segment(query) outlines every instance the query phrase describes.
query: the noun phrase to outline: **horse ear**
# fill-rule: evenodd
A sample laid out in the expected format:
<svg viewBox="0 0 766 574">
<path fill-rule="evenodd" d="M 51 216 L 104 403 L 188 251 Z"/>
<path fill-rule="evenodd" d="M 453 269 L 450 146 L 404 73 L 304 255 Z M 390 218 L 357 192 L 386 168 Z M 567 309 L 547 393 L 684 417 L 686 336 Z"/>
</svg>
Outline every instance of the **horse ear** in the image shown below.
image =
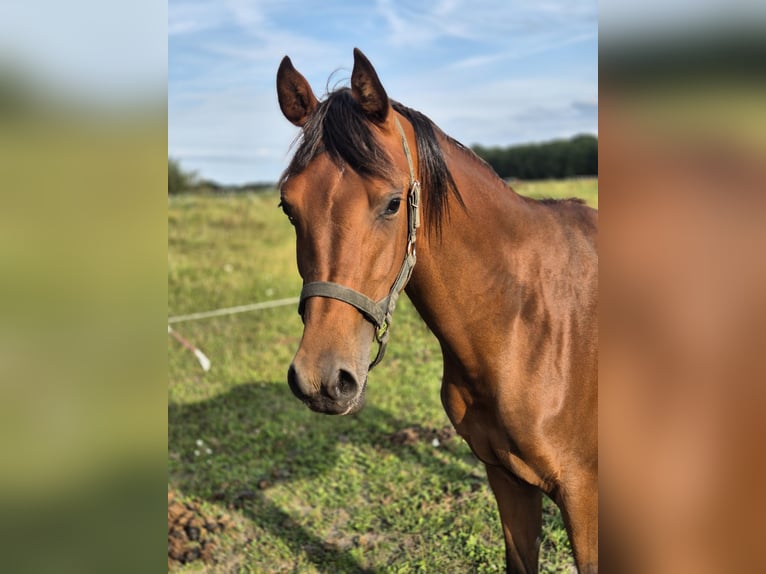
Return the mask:
<svg viewBox="0 0 766 574">
<path fill-rule="evenodd" d="M 375 123 L 380 124 L 385 122 L 389 109 L 389 99 L 372 65 L 365 55 L 358 48 L 354 48 L 354 66 L 351 78 L 352 95 L 368 118 Z"/>
<path fill-rule="evenodd" d="M 289 57 L 285 56 L 281 62 L 277 74 L 277 91 L 280 108 L 287 119 L 298 127 L 302 127 L 316 107 L 318 102 L 307 80 L 293 66 Z"/>
</svg>

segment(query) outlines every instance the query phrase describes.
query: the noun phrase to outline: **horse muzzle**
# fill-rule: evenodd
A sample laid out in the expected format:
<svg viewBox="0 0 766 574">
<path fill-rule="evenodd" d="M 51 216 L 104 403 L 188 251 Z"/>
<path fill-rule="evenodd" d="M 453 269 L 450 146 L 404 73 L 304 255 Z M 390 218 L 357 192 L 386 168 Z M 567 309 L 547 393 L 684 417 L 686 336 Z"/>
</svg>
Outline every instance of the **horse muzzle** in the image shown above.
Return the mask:
<svg viewBox="0 0 766 574">
<path fill-rule="evenodd" d="M 359 376 L 351 369 L 334 363 L 329 363 L 322 368 L 312 373 L 307 369 L 301 367 L 298 361 L 293 361 L 288 371 L 287 377 L 289 386 L 294 395 L 315 412 L 326 414 L 343 415 L 355 413 L 363 408 L 367 382 L 366 373 L 361 381 Z"/>
</svg>

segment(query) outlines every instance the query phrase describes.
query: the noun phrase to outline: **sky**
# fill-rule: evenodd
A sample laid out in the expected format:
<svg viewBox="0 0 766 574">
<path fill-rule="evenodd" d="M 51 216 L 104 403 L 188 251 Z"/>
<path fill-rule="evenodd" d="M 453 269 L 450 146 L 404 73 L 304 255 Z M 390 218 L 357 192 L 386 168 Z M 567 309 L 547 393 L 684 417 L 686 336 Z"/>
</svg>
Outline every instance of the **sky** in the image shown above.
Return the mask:
<svg viewBox="0 0 766 574">
<path fill-rule="evenodd" d="M 289 160 L 291 145 L 299 131 L 279 111 L 275 85 L 276 71 L 283 56 L 289 55 L 295 67 L 307 78 L 318 98 L 337 87 L 348 84 L 353 63 L 353 47 L 361 49 L 373 64 L 389 97 L 426 114 L 444 131 L 466 145 L 501 146 L 569 137 L 581 133 L 598 134 L 598 16 L 597 1 L 537 0 L 440 0 L 429 2 L 386 0 L 213 0 L 170 0 L 168 4 L 168 154 L 200 177 L 228 184 L 275 181 Z"/>
</svg>

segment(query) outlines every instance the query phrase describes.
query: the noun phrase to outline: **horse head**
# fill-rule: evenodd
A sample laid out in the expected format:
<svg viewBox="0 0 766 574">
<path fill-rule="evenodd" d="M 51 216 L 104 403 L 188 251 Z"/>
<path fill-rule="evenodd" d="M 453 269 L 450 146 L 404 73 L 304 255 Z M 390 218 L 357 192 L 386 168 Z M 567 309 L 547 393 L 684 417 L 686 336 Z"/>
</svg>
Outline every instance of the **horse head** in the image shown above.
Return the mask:
<svg viewBox="0 0 766 574">
<path fill-rule="evenodd" d="M 288 382 L 293 393 L 313 410 L 330 414 L 354 413 L 363 407 L 373 341 L 384 346 L 395 298 L 407 282 L 414 263 L 414 243 L 417 224 L 417 196 L 413 201 L 413 187 L 418 187 L 407 140 L 415 141 L 411 125 L 399 119 L 370 61 L 356 49 L 350 87 L 336 90 L 320 103 L 306 79 L 293 66 L 288 56 L 282 60 L 276 79 L 280 108 L 289 121 L 301 128 L 300 139 L 290 164 L 280 180 L 281 205 L 295 230 L 298 271 L 305 283 L 299 308 L 305 326 L 300 345 L 288 371 Z M 380 360 L 380 351 L 372 364 Z"/>
</svg>

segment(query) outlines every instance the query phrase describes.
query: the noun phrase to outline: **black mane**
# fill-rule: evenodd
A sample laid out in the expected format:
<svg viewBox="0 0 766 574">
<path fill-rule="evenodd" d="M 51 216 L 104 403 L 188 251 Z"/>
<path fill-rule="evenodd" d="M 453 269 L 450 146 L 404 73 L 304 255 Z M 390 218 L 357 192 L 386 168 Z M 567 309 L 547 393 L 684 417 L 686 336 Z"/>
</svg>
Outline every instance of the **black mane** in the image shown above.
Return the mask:
<svg viewBox="0 0 766 574">
<path fill-rule="evenodd" d="M 287 179 L 302 172 L 316 156 L 326 152 L 331 160 L 340 168 L 347 166 L 363 177 L 380 178 L 394 182 L 393 164 L 389 155 L 375 138 L 368 122 L 348 88 L 341 88 L 331 93 L 320 103 L 303 128 L 298 138 L 296 150 L 287 168 L 280 178 L 278 185 L 282 186 Z M 452 175 L 447 166 L 439 141 L 439 135 L 463 149 L 462 145 L 447 136 L 425 115 L 392 101 L 393 108 L 410 122 L 415 131 L 419 163 L 418 178 L 428 199 L 425 203 L 427 211 L 426 222 L 438 232 L 445 216 L 448 212 L 448 198 L 451 193 L 460 204 L 464 205 Z"/>
</svg>

